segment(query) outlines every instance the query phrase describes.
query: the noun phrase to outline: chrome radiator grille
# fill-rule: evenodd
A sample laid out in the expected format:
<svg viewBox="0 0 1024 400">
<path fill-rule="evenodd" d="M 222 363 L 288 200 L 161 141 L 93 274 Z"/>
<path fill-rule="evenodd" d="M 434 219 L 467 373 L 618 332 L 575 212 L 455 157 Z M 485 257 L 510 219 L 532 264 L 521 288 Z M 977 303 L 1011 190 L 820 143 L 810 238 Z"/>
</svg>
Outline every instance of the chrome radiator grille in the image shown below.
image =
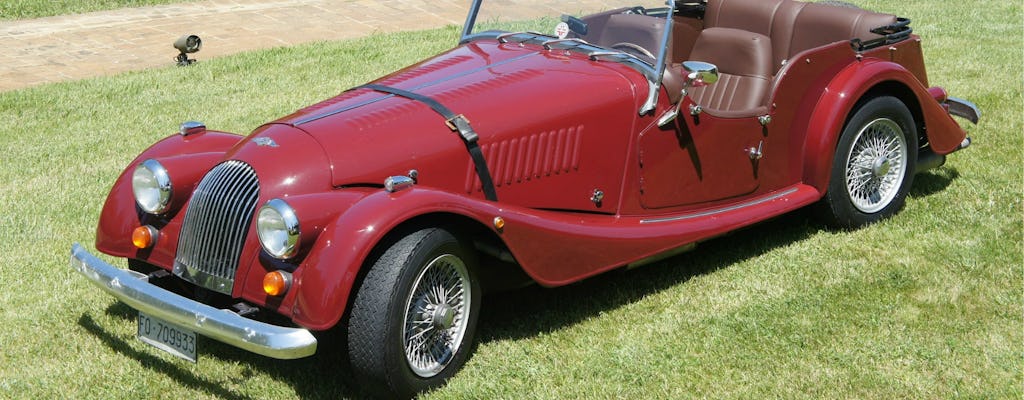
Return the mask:
<svg viewBox="0 0 1024 400">
<path fill-rule="evenodd" d="M 253 169 L 242 161 L 230 160 L 215 166 L 202 180 L 193 193 L 181 228 L 174 268 L 175 274 L 202 287 L 221 293 L 230 294 L 233 287 L 234 276 L 259 193 L 259 181 Z"/>
</svg>

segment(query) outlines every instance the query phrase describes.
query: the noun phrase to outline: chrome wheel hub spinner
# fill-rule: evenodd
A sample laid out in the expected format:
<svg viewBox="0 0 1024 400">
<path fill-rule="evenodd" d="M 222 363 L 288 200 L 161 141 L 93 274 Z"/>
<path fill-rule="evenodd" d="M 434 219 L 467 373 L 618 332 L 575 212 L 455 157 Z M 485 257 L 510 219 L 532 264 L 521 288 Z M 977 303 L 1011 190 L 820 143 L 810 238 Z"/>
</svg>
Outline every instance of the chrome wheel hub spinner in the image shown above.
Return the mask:
<svg viewBox="0 0 1024 400">
<path fill-rule="evenodd" d="M 454 325 L 455 319 L 455 312 L 453 308 L 447 305 L 440 305 L 433 308 L 433 311 L 423 317 L 430 320 L 430 325 L 436 329 L 440 329 L 442 330 L 449 329 Z"/>
<path fill-rule="evenodd" d="M 872 172 L 875 178 L 879 178 L 884 176 L 890 171 L 891 165 L 888 159 L 884 157 L 879 157 L 872 163 Z"/>
</svg>

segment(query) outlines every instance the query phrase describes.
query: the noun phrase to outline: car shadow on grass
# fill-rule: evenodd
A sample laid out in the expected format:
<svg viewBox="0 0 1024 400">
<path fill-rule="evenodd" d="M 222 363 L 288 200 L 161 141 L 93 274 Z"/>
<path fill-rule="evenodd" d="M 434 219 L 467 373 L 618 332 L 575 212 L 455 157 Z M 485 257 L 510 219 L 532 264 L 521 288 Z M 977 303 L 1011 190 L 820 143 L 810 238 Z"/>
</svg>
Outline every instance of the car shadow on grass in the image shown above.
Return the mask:
<svg viewBox="0 0 1024 400">
<path fill-rule="evenodd" d="M 253 397 L 239 394 L 225 388 L 223 384 L 205 379 L 192 373 L 178 365 L 178 362 L 165 360 L 151 353 L 134 349 L 130 344 L 101 327 L 90 315 L 84 314 L 78 319 L 78 324 L 89 333 L 103 341 L 108 347 L 132 360 L 136 360 L 140 365 L 157 373 L 164 374 L 185 386 L 220 398 L 229 399 L 252 399 Z M 116 303 L 126 308 L 122 303 Z"/>
<path fill-rule="evenodd" d="M 238 392 L 229 387 L 245 386 L 247 381 L 259 372 L 293 388 L 300 399 L 321 398 L 338 399 L 367 397 L 352 380 L 352 374 L 347 364 L 347 349 L 337 342 L 344 342 L 344 337 L 334 331 L 317 333 L 318 349 L 313 356 L 295 360 L 279 360 L 254 354 L 197 334 L 197 342 L 200 370 L 203 363 L 210 360 L 231 365 L 238 365 L 241 370 L 235 376 L 213 380 L 201 373 L 193 372 L 188 361 L 175 359 L 163 354 L 161 350 L 153 349 L 137 350 L 131 344 L 97 324 L 91 316 L 85 314 L 77 321 L 86 331 L 103 341 L 110 348 L 156 373 L 163 374 L 189 388 L 223 399 L 243 399 L 264 398 L 264 395 L 252 395 Z M 104 311 L 108 316 L 135 322 L 138 312 L 122 302 L 115 302 Z"/>
<path fill-rule="evenodd" d="M 925 197 L 942 191 L 952 184 L 953 181 L 960 177 L 960 173 L 956 168 L 947 166 L 926 171 L 915 176 L 913 184 L 909 193 L 910 197 Z"/>
<path fill-rule="evenodd" d="M 493 294 L 485 298 L 477 335 L 480 343 L 499 340 L 525 338 L 567 327 L 598 314 L 633 303 L 647 296 L 771 251 L 803 240 L 818 232 L 831 229 L 818 222 L 809 208 L 805 208 L 700 244 L 692 251 L 633 270 L 616 270 L 564 287 L 550 289 L 534 286 L 510 292 Z M 942 167 L 916 175 L 910 191 L 911 197 L 925 197 L 944 190 L 960 175 L 954 167 Z"/>
<path fill-rule="evenodd" d="M 648 296 L 770 251 L 805 239 L 825 228 L 812 220 L 809 210 L 800 210 L 700 244 L 693 250 L 649 265 L 630 270 L 614 270 L 574 284 L 557 288 L 545 288 L 533 286 L 515 291 L 490 295 L 485 298 L 477 335 L 480 343 L 501 340 L 526 338 L 568 327 L 599 314 L 636 302 Z"/>
</svg>

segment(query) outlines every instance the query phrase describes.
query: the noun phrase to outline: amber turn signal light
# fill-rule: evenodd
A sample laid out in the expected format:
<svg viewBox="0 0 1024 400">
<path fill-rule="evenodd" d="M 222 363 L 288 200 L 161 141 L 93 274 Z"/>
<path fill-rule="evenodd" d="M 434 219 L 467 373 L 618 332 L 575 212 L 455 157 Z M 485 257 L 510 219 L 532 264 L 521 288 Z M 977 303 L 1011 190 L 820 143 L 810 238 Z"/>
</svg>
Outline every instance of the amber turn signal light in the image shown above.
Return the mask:
<svg viewBox="0 0 1024 400">
<path fill-rule="evenodd" d="M 156 228 L 148 225 L 135 228 L 132 233 L 132 242 L 134 246 L 140 249 L 146 249 L 152 247 L 157 240 L 159 233 Z"/>
<path fill-rule="evenodd" d="M 265 293 L 271 296 L 280 296 L 285 294 L 290 288 L 292 280 L 292 275 L 288 272 L 279 270 L 267 273 L 264 277 L 263 282 L 263 286 Z"/>
</svg>

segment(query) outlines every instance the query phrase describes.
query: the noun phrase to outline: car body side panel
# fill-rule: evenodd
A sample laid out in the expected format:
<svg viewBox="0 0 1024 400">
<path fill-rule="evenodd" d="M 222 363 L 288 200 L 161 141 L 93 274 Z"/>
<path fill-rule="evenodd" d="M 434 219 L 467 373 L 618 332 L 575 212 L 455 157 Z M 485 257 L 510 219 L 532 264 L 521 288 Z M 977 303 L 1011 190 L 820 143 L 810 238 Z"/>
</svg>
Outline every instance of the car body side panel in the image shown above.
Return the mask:
<svg viewBox="0 0 1024 400">
<path fill-rule="evenodd" d="M 743 226 L 788 212 L 817 200 L 818 192 L 806 185 L 795 185 L 735 207 L 706 210 L 684 215 L 633 217 L 537 210 L 485 201 L 422 186 L 394 193 L 379 190 L 359 189 L 360 198 L 324 229 L 313 248 L 296 272 L 291 318 L 302 326 L 316 330 L 331 328 L 340 319 L 359 273 L 374 247 L 396 226 L 417 216 L 434 213 L 456 214 L 470 218 L 491 229 L 503 240 L 525 272 L 544 287 L 564 285 L 668 251 L 722 234 Z M 498 232 L 491 223 L 495 217 L 503 217 L 506 226 Z"/>
<path fill-rule="evenodd" d="M 644 209 L 661 209 L 681 206 L 706 204 L 751 194 L 757 189 L 759 182 L 758 175 L 760 164 L 751 158 L 748 150 L 762 147 L 765 140 L 764 129 L 755 118 L 719 118 L 705 113 L 696 117 L 684 114 L 668 125 L 662 128 L 653 127 L 640 135 L 638 147 L 641 173 L 641 200 Z"/>
</svg>

